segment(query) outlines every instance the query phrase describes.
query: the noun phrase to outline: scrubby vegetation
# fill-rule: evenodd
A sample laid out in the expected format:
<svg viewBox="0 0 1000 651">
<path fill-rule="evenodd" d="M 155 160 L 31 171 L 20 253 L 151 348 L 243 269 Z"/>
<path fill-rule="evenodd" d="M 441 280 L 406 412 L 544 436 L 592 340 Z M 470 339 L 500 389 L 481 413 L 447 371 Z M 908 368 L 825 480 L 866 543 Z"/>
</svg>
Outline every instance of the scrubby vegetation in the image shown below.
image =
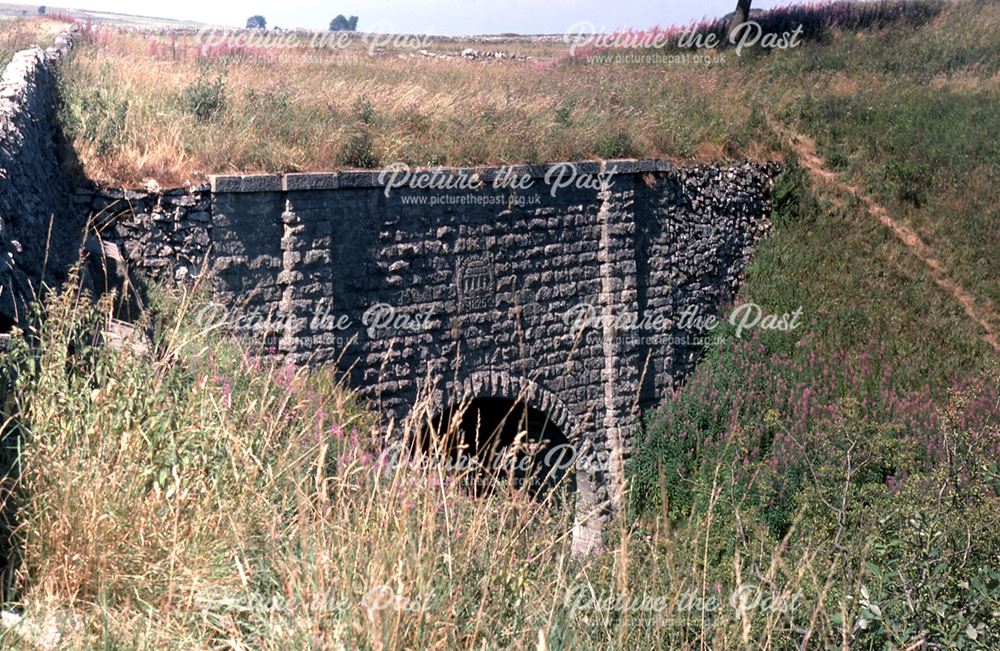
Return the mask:
<svg viewBox="0 0 1000 651">
<path fill-rule="evenodd" d="M 1 375 L 16 382 L 4 410 L 4 449 L 9 468 L 3 496 L 13 528 L 15 570 L 8 585 L 24 609 L 22 624 L 2 633 L 6 648 L 56 641 L 59 648 L 608 648 L 787 648 L 792 644 L 877 649 L 901 648 L 923 640 L 949 648 L 988 648 L 1000 633 L 997 555 L 1000 550 L 1000 395 L 996 375 L 958 390 L 944 403 L 894 393 L 881 359 L 833 373 L 773 358 L 762 364 L 757 342 L 733 343 L 735 365 L 720 351 L 661 413 L 635 462 L 635 517 L 618 522 L 609 552 L 582 560 L 571 555 L 572 512 L 556 493 L 542 503 L 501 485 L 490 496 L 470 497 L 460 476 L 441 466 L 388 463 L 367 414 L 329 374 L 261 361 L 236 341 L 196 327 L 197 302 L 162 294 L 146 325 L 155 336 L 148 352 L 99 345 L 107 310 L 70 289 L 50 302 L 39 327 L 15 339 Z"/>
</svg>

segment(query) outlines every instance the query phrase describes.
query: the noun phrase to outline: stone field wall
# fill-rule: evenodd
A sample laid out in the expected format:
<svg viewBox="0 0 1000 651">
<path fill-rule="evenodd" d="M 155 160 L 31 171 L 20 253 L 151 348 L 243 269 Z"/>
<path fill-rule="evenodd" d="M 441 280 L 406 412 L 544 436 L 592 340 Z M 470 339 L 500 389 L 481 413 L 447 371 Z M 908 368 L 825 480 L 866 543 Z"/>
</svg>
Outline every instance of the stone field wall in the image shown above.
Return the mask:
<svg viewBox="0 0 1000 651">
<path fill-rule="evenodd" d="M 62 272 L 73 260 L 82 243 L 83 229 L 72 203 L 73 185 L 68 176 L 59 142 L 60 132 L 56 122 L 57 91 L 56 66 L 71 46 L 73 36 L 71 32 L 58 37 L 54 46 L 44 50 L 37 47 L 16 53 L 5 69 L 0 84 L 0 326 L 23 323 L 26 303 L 39 293 L 43 275 L 50 286 L 59 285 Z"/>
</svg>

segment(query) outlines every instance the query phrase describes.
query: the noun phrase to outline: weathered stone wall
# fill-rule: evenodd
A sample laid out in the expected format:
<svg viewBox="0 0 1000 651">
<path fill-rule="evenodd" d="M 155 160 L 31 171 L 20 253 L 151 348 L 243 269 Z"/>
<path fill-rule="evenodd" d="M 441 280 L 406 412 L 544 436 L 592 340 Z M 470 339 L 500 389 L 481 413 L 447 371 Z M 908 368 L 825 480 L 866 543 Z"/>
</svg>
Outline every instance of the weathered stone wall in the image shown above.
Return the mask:
<svg viewBox="0 0 1000 651">
<path fill-rule="evenodd" d="M 212 234 L 210 186 L 206 184 L 155 192 L 115 189 L 100 189 L 95 186 L 77 189 L 74 200 L 77 208 L 91 220 L 94 230 L 103 240 L 114 244 L 130 268 L 142 271 L 147 278 L 158 281 L 177 282 L 193 281 L 201 275 L 210 247 Z"/>
<path fill-rule="evenodd" d="M 678 168 L 656 160 L 577 164 L 577 174 L 597 176 L 616 170 L 605 189 L 570 187 L 554 192 L 542 181 L 549 167 L 521 167 L 505 172 L 533 180 L 531 187 L 516 190 L 492 188 L 498 169 L 450 170 L 452 176 L 477 174 L 486 187 L 480 190 L 386 189 L 376 172 L 213 177 L 210 194 L 203 188 L 158 194 L 111 192 L 81 200 L 97 210 L 114 200 L 125 212 L 104 230 L 126 251 L 130 263 L 160 277 L 189 280 L 210 269 L 218 301 L 256 319 L 243 322 L 264 348 L 300 363 L 338 364 L 357 388 L 398 425 L 438 413 L 465 398 L 502 397 L 521 400 L 544 412 L 576 444 L 584 470 L 576 474 L 582 514 L 597 510 L 576 532 L 584 547 L 593 540 L 621 482 L 622 466 L 647 406 L 654 405 L 692 369 L 700 344 L 698 332 L 683 331 L 678 319 L 687 307 L 707 316 L 734 294 L 739 277 L 756 243 L 769 226 L 770 188 L 776 167 L 749 163 Z M 584 309 L 592 317 L 574 329 Z"/>
<path fill-rule="evenodd" d="M 0 327 L 21 322 L 25 314 L 25 303 L 38 293 L 44 271 L 48 285 L 57 284 L 63 271 L 80 248 L 83 237 L 83 226 L 75 221 L 78 216 L 72 201 L 72 185 L 66 173 L 56 120 L 57 93 L 55 67 L 72 45 L 72 31 L 57 38 L 55 45 L 45 50 L 36 47 L 16 53 L 5 69 L 0 84 L 0 234 Z"/>
</svg>

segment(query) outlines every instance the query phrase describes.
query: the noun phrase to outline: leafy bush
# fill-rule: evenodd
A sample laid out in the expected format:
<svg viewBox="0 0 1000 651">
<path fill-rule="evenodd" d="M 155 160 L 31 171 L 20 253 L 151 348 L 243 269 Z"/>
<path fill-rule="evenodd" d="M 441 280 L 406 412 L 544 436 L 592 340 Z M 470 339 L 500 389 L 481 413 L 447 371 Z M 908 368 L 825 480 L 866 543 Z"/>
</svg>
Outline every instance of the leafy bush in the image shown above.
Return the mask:
<svg viewBox="0 0 1000 651">
<path fill-rule="evenodd" d="M 556 109 L 554 115 L 555 123 L 561 126 L 569 126 L 572 121 L 572 116 L 576 103 L 573 99 L 565 99 Z"/>
<path fill-rule="evenodd" d="M 921 642 L 951 649 L 991 649 L 1000 639 L 1000 614 L 994 609 L 1000 594 L 1000 575 L 995 562 L 1000 549 L 1000 460 L 997 455 L 1000 432 L 996 387 L 980 386 L 957 393 L 946 408 L 937 411 L 941 419 L 937 430 L 947 449 L 935 464 L 920 463 L 921 450 L 888 427 L 878 427 L 859 417 L 856 405 L 848 409 L 843 419 L 818 432 L 806 443 L 810 481 L 798 497 L 803 513 L 801 541 L 817 538 L 831 540 L 832 555 L 856 570 L 861 584 L 851 592 L 840 586 L 838 597 L 851 602 L 853 618 L 833 621 L 850 626 L 858 648 L 893 650 Z"/>
<path fill-rule="evenodd" d="M 922 169 L 920 165 L 892 160 L 887 165 L 885 170 L 888 181 L 894 189 L 896 198 L 900 201 L 918 208 L 924 204 L 925 200 L 927 179 L 932 175 L 926 170 Z"/>
<path fill-rule="evenodd" d="M 362 168 L 376 168 L 379 164 L 379 159 L 373 148 L 373 144 L 371 136 L 367 130 L 360 129 L 353 132 L 341 148 L 339 160 L 342 164 Z"/>
<path fill-rule="evenodd" d="M 209 76 L 209 68 L 202 68 L 201 74 L 184 90 L 184 103 L 187 111 L 201 121 L 209 121 L 224 111 L 226 103 L 225 98 L 225 82 L 221 73 L 213 79 Z"/>
<path fill-rule="evenodd" d="M 775 181 L 772 193 L 772 220 L 775 228 L 781 228 L 786 224 L 810 218 L 818 209 L 814 195 L 809 190 L 809 184 L 808 173 L 799 163 L 795 154 L 791 153 L 785 159 L 781 173 Z"/>
<path fill-rule="evenodd" d="M 365 125 L 369 125 L 373 123 L 376 115 L 374 103 L 368 97 L 360 97 L 353 103 L 353 112 L 357 120 Z"/>
<path fill-rule="evenodd" d="M 244 97 L 247 104 L 255 110 L 259 111 L 263 114 L 284 114 L 289 110 L 290 104 L 290 99 L 287 91 L 267 89 L 262 91 L 254 88 L 248 88 L 245 92 Z"/>
</svg>

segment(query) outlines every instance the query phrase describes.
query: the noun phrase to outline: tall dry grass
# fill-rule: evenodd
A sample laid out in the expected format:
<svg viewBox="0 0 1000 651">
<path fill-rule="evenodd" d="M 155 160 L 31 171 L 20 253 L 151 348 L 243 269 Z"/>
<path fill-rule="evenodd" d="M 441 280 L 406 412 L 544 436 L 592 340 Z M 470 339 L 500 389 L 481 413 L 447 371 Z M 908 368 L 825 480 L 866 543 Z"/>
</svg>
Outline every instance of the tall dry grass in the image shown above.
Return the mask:
<svg viewBox="0 0 1000 651">
<path fill-rule="evenodd" d="M 362 49 L 331 50 L 307 48 L 247 53 L 237 56 L 199 56 L 194 36 L 166 37 L 102 30 L 91 33 L 64 73 L 65 120 L 74 135 L 74 146 L 89 176 L 117 183 L 139 183 L 152 176 L 165 186 L 208 174 L 241 171 L 291 171 L 380 166 L 397 160 L 419 165 L 468 165 L 643 156 L 689 158 L 725 151 L 732 155 L 756 151 L 742 134 L 752 106 L 740 101 L 720 103 L 714 99 L 726 92 L 742 97 L 748 89 L 737 81 L 738 71 L 686 64 L 655 68 L 542 61 L 488 62 L 391 54 L 370 55 Z M 190 96 L 217 83 L 216 109 L 199 117 Z"/>
<path fill-rule="evenodd" d="M 849 479 L 863 467 L 862 457 L 828 455 L 812 489 L 815 493 L 777 538 L 734 480 L 747 469 L 723 453 L 695 490 L 705 506 L 678 520 L 666 506 L 637 520 L 614 522 L 604 553 L 579 559 L 571 554 L 572 507 L 558 490 L 539 500 L 502 481 L 478 498 L 466 488 L 468 478 L 441 463 L 387 463 L 377 423 L 331 375 L 255 359 L 240 342 L 196 323 L 197 297 L 161 295 L 142 324 L 156 334 L 148 353 L 99 345 L 110 311 L 71 290 L 49 300 L 46 319 L 16 340 L 4 368 L 17 377 L 5 407 L 4 441 L 9 467 L 3 502 L 15 525 L 12 593 L 23 616 L 5 615 L 4 646 L 11 648 L 306 648 L 767 649 L 875 646 L 864 631 L 883 630 L 870 605 L 889 610 L 881 581 L 872 573 L 885 550 L 872 544 L 873 536 L 917 508 L 934 522 L 933 490 L 899 494 Z M 961 522 L 978 522 L 974 560 L 987 548 L 994 497 L 969 495 L 947 508 Z M 864 440 L 864 426 L 831 423 L 834 440 Z M 984 640 L 994 640 L 996 621 L 975 619 Z M 895 635 L 898 640 L 939 634 L 917 629 Z M 889 510 L 867 511 L 875 494 Z M 880 514 L 889 524 L 869 530 Z M 982 604 L 966 610 L 981 618 Z"/>
<path fill-rule="evenodd" d="M 69 26 L 68 22 L 49 18 L 35 18 L 31 19 L 11 18 L 0 19 L 0 70 L 10 61 L 14 53 L 32 46 L 47 47 L 53 44 L 57 35 L 66 30 Z"/>
<path fill-rule="evenodd" d="M 218 43 L 218 35 L 199 36 L 188 31 L 168 33 L 85 26 L 83 43 L 65 73 L 66 120 L 77 152 L 89 177 L 115 183 L 137 184 L 154 177 L 161 185 L 176 184 L 214 173 L 298 171 L 380 166 L 399 160 L 414 165 L 476 165 L 645 156 L 687 161 L 777 154 L 781 146 L 767 128 L 770 119 L 782 118 L 788 105 L 814 92 L 823 93 L 829 82 L 824 66 L 804 66 L 819 48 L 835 62 L 853 58 L 850 42 L 881 43 L 891 34 L 934 33 L 934 19 L 943 6 L 932 0 L 875 3 L 861 10 L 848 3 L 809 4 L 769 12 L 765 24 L 779 33 L 805 24 L 807 42 L 794 50 L 735 52 L 732 47 L 687 51 L 673 46 L 639 50 L 583 46 L 574 48 L 556 39 L 497 38 L 492 43 L 448 39 L 425 41 L 417 36 L 373 48 L 377 36 L 357 35 L 339 47 L 313 47 L 314 40 L 304 36 L 288 41 L 293 47 L 265 47 L 267 40 Z M 482 61 L 455 57 L 466 47 L 530 56 L 531 60 Z M 651 29 L 675 44 L 681 28 Z M 848 73 L 861 83 L 873 83 L 872 70 Z M 616 55 L 654 58 L 638 64 L 615 60 Z M 706 31 L 721 30 L 719 21 L 687 27 Z M 202 110 L 207 89 L 212 110 Z M 285 44 L 281 34 L 268 36 Z"/>
</svg>

